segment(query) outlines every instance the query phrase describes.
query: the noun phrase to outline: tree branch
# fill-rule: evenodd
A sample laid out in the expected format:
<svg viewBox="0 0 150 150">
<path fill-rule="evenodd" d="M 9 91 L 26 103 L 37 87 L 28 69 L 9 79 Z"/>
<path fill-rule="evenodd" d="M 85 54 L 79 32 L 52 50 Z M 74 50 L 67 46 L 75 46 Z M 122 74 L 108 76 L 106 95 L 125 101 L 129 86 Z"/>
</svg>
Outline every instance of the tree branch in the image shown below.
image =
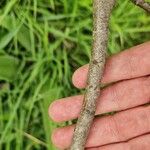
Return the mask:
<svg viewBox="0 0 150 150">
<path fill-rule="evenodd" d="M 107 49 L 108 35 L 108 27 L 109 17 L 111 13 L 113 7 L 115 3 L 115 0 L 93 0 L 93 43 L 92 54 L 89 68 L 87 84 L 86 91 L 84 98 L 84 103 L 79 117 L 77 123 L 74 133 L 74 134 L 70 150 L 84 150 L 84 148 L 88 135 L 92 122 L 94 118 L 96 107 L 96 102 L 100 94 L 100 87 L 99 83 L 102 77 L 105 63 L 105 57 Z"/>
<path fill-rule="evenodd" d="M 134 4 L 140 7 L 149 13 L 150 13 L 150 3 L 146 2 L 144 1 L 146 0 L 131 0 Z"/>
</svg>

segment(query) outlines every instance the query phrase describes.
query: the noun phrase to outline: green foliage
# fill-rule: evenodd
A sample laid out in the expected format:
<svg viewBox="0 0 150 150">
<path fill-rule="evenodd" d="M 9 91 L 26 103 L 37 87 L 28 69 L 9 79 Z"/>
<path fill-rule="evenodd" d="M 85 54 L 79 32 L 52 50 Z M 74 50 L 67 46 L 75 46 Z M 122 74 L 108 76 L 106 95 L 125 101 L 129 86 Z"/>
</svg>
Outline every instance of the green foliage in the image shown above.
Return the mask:
<svg viewBox="0 0 150 150">
<path fill-rule="evenodd" d="M 18 60 L 10 56 L 4 55 L 5 56 L 1 55 L 0 56 L 0 80 L 11 81 L 15 79 L 15 76 L 17 76 L 18 66 Z"/>
<path fill-rule="evenodd" d="M 68 123 L 55 124 L 57 123 L 52 122 L 48 116 L 48 107 L 51 102 L 58 98 L 76 94 L 80 91 L 74 88 L 71 83 L 71 76 L 74 70 L 84 64 L 88 63 L 90 55 L 92 39 L 92 5 L 91 0 L 86 0 L 82 1 L 76 0 L 25 0 L 21 1 L 13 0 L 1 0 L 0 3 L 0 149 L 15 150 L 27 150 L 34 149 L 39 150 L 44 149 L 51 150 L 55 149 L 50 140 L 50 134 L 55 127 L 65 125 Z M 150 26 L 150 17 L 142 10 L 132 4 L 127 0 L 124 1 L 118 0 L 110 22 L 110 35 L 108 53 L 111 54 L 117 53 L 124 49 L 149 40 Z"/>
</svg>

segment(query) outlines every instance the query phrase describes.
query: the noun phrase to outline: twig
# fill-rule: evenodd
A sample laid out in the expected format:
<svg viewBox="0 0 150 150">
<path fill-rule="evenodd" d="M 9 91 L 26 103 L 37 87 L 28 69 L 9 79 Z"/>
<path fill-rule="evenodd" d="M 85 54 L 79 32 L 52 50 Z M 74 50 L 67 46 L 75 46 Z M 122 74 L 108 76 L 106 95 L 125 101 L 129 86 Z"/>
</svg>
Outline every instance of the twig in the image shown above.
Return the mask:
<svg viewBox="0 0 150 150">
<path fill-rule="evenodd" d="M 84 98 L 84 103 L 79 117 L 77 123 L 74 133 L 74 134 L 70 150 L 84 150 L 85 145 L 91 125 L 94 118 L 96 107 L 96 103 L 98 98 L 100 94 L 100 84 L 99 86 L 102 77 L 105 63 L 105 57 L 107 48 L 108 36 L 108 27 L 109 17 L 111 13 L 113 7 L 115 3 L 115 0 L 93 0 L 93 28 L 93 46 L 91 59 L 89 68 L 87 84 L 86 91 Z"/>
<path fill-rule="evenodd" d="M 145 0 L 131 0 L 134 4 L 140 7 L 149 13 L 150 13 L 150 3 L 149 2 L 145 2 Z"/>
</svg>

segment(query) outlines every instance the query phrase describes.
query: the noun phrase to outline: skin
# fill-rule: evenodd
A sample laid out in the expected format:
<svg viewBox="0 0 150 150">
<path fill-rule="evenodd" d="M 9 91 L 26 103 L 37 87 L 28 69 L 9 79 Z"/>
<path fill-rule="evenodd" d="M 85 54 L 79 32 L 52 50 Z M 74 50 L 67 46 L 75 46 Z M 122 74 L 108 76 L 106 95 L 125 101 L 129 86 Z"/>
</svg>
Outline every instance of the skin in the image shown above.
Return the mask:
<svg viewBox="0 0 150 150">
<path fill-rule="evenodd" d="M 111 57 L 107 59 L 106 65 L 102 81 L 102 83 L 110 83 L 114 82 L 114 84 L 103 89 L 100 97 L 98 101 L 97 107 L 96 114 L 101 114 L 114 111 L 117 111 L 117 113 L 113 115 L 106 116 L 100 117 L 95 118 L 94 122 L 90 131 L 86 145 L 87 150 L 149 150 L 150 144 L 150 90 L 150 42 L 147 42 L 124 51 Z M 67 121 L 78 117 L 82 105 L 83 99 L 83 95 L 76 95 L 78 96 L 69 97 L 57 100 L 50 105 L 49 110 L 49 114 L 52 119 L 57 122 Z M 54 131 L 52 135 L 52 140 L 55 145 L 60 149 L 64 149 L 70 147 L 71 140 L 73 135 L 74 125 L 65 127 L 59 128 Z M 78 88 L 84 88 L 86 84 L 88 65 L 86 65 L 76 70 L 73 76 L 73 84 Z"/>
</svg>

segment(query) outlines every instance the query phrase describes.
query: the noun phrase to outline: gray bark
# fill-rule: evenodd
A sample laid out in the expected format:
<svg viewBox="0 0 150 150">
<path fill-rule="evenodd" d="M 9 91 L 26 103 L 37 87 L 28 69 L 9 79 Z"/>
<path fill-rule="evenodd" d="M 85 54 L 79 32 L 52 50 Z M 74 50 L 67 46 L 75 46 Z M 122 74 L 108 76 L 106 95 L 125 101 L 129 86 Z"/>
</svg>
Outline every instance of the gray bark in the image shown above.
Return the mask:
<svg viewBox="0 0 150 150">
<path fill-rule="evenodd" d="M 145 0 L 131 0 L 134 4 L 140 7 L 149 13 L 150 13 L 150 3 L 149 2 L 145 2 Z"/>
<path fill-rule="evenodd" d="M 108 37 L 108 24 L 110 15 L 112 11 L 112 9 L 115 3 L 115 0 L 93 0 L 93 41 L 92 54 L 89 68 L 87 84 L 86 91 L 85 93 L 83 106 L 75 128 L 74 134 L 70 150 L 84 150 L 89 131 L 93 121 L 95 113 L 97 100 L 100 94 L 100 83 L 103 73 L 105 62 L 105 58 L 107 49 Z"/>
</svg>

